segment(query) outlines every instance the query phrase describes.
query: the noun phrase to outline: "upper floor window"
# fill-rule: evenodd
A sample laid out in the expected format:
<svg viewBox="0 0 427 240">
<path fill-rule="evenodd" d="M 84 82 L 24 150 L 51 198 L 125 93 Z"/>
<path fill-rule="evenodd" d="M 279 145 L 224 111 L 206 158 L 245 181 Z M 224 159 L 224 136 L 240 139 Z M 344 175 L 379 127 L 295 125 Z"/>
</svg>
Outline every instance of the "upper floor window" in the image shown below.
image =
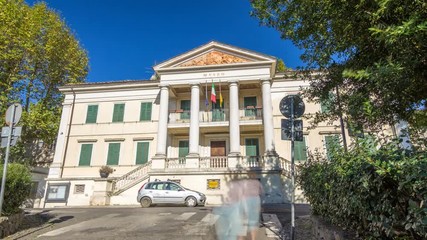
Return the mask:
<svg viewBox="0 0 427 240">
<path fill-rule="evenodd" d="M 122 104 L 114 104 L 114 109 L 112 122 L 123 122 L 124 114 L 125 105 L 124 103 Z"/>
<path fill-rule="evenodd" d="M 86 123 L 96 123 L 97 119 L 98 107 L 98 105 L 88 105 L 86 119 Z"/>
<path fill-rule="evenodd" d="M 191 103 L 191 101 L 189 100 L 181 100 L 181 108 L 183 111 L 180 118 L 183 119 L 190 119 Z"/>
<path fill-rule="evenodd" d="M 256 112 L 257 100 L 256 96 L 251 96 L 253 97 L 244 97 L 244 102 L 245 116 L 256 116 Z"/>
<path fill-rule="evenodd" d="M 142 104 L 141 102 L 140 117 L 140 121 L 151 121 L 152 109 L 152 103 L 150 102 L 143 102 Z"/>
</svg>

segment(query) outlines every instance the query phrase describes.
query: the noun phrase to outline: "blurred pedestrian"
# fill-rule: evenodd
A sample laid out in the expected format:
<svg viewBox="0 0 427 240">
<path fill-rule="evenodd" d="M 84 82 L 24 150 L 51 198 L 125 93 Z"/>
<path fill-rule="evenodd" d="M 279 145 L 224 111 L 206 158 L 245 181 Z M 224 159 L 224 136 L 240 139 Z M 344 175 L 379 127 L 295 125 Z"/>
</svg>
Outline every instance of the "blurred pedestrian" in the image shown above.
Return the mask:
<svg viewBox="0 0 427 240">
<path fill-rule="evenodd" d="M 242 180 L 240 185 L 242 188 L 242 195 L 241 202 L 244 210 L 244 214 L 246 218 L 247 222 L 247 229 L 249 236 L 251 240 L 256 240 L 256 233 L 259 227 L 260 222 L 261 206 L 261 196 L 263 193 L 263 188 L 261 184 L 259 179 L 257 179 L 255 173 L 250 172 L 249 174 L 249 179 Z"/>
<path fill-rule="evenodd" d="M 232 240 L 243 239 L 242 236 L 245 236 L 246 232 L 244 226 L 242 214 L 243 214 L 242 208 L 243 206 L 241 201 L 243 195 L 241 181 L 237 180 L 231 180 L 228 184 L 228 191 L 224 199 L 224 204 L 220 207 L 214 209 L 214 213 L 220 216 L 218 219 L 215 226 L 218 240 Z"/>
</svg>

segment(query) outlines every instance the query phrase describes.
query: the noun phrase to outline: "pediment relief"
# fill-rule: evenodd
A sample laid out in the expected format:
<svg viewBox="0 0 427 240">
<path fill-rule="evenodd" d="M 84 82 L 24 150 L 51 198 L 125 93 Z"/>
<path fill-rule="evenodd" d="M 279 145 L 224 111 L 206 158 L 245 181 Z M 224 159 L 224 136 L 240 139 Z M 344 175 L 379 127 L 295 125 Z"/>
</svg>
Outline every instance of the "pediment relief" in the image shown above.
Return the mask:
<svg viewBox="0 0 427 240">
<path fill-rule="evenodd" d="M 241 63 L 252 62 L 251 60 L 240 57 L 217 51 L 214 50 L 185 62 L 178 65 L 177 67 L 185 67 L 198 66 L 217 65 L 228 64 Z"/>
</svg>

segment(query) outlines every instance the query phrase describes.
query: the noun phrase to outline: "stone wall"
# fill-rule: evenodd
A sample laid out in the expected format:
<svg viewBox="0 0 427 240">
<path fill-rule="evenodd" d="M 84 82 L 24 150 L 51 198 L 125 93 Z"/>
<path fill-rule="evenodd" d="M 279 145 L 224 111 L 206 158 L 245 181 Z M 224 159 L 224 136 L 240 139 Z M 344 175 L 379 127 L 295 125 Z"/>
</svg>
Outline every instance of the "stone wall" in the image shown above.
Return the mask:
<svg viewBox="0 0 427 240">
<path fill-rule="evenodd" d="M 357 239 L 354 233 L 349 232 L 343 230 L 338 227 L 332 225 L 327 222 L 320 217 L 311 215 L 310 217 L 312 224 L 312 228 L 313 232 L 312 233 L 315 238 L 315 239 L 328 240 L 344 240 Z"/>
<path fill-rule="evenodd" d="M 3 238 L 16 232 L 21 224 L 23 220 L 24 216 L 24 212 L 19 212 L 21 213 L 14 214 L 10 216 L 6 217 L 0 217 L 0 239 L 4 239 Z"/>
</svg>

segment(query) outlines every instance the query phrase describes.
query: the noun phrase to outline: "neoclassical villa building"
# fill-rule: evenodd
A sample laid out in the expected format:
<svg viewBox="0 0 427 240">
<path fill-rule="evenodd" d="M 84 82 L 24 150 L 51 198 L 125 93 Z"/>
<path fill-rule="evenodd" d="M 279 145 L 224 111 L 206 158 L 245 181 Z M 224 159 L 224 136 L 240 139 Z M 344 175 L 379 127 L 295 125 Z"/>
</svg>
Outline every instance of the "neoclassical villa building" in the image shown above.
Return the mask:
<svg viewBox="0 0 427 240">
<path fill-rule="evenodd" d="M 308 83 L 276 72 L 276 58 L 271 56 L 213 41 L 154 66 L 155 75 L 149 80 L 121 81 L 67 85 L 59 89 L 65 96 L 54 159 L 50 167 L 42 206 L 122 205 L 139 204 L 136 200 L 137 191 L 145 181 L 171 180 L 191 189 L 206 193 L 208 204 L 221 204 L 228 189 L 227 182 L 235 178 L 244 177 L 250 172 L 255 172 L 264 187 L 263 201 L 267 203 L 289 202 L 289 173 L 291 154 L 291 143 L 281 139 L 281 121 L 283 117 L 279 110 L 279 102 L 287 95 L 299 93 Z M 295 159 L 297 163 L 306 160 L 306 149 L 323 151 L 328 142 L 341 134 L 340 125 L 320 125 L 315 129 L 307 130 L 308 123 L 304 121 L 303 140 L 295 143 Z M 305 101 L 305 114 L 317 112 L 322 106 Z M 99 168 L 105 165 L 111 166 L 115 170 L 106 178 L 100 177 Z"/>
</svg>

